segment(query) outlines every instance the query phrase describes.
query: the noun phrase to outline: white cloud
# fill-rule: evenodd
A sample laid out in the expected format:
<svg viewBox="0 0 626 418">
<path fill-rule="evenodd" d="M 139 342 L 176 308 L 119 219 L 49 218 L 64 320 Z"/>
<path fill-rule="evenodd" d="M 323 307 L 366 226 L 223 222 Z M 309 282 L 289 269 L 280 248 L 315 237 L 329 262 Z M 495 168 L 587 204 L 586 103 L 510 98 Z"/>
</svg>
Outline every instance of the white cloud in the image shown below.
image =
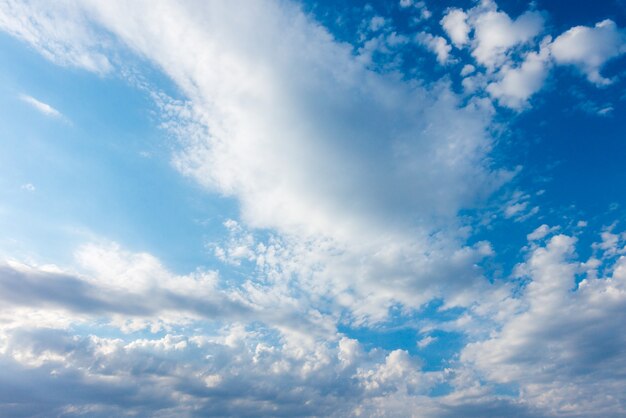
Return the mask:
<svg viewBox="0 0 626 418">
<path fill-rule="evenodd" d="M 468 43 L 469 39 L 469 34 L 471 29 L 467 21 L 468 15 L 463 11 L 459 9 L 449 9 L 440 22 L 442 26 L 455 46 L 460 47 Z"/>
<path fill-rule="evenodd" d="M 386 26 L 387 22 L 387 21 L 384 17 L 380 16 L 376 16 L 372 17 L 369 24 L 369 29 L 374 32 L 379 30 Z"/>
<path fill-rule="evenodd" d="M 539 51 L 534 51 L 536 40 L 543 30 L 545 19 L 543 13 L 530 10 L 514 19 L 498 9 L 496 3 L 490 0 L 485 0 L 468 10 L 450 9 L 440 23 L 456 47 L 469 49 L 476 63 L 484 68 L 485 72 L 479 72 L 470 77 L 466 77 L 476 69 L 473 65 L 467 64 L 462 72 L 465 94 L 479 94 L 483 89 L 503 106 L 519 110 L 526 108 L 530 97 L 542 88 L 550 68 L 549 37 L 544 40 Z"/>
<path fill-rule="evenodd" d="M 423 45 L 431 51 L 436 54 L 437 60 L 442 65 L 446 64 L 449 60 L 449 55 L 451 51 L 451 47 L 443 37 L 437 36 L 424 32 L 421 32 L 416 35 L 417 42 Z"/>
<path fill-rule="evenodd" d="M 427 336 L 421 339 L 417 342 L 417 346 L 420 348 L 424 348 L 436 341 L 437 341 L 437 337 Z"/>
<path fill-rule="evenodd" d="M 626 312 L 626 258 L 620 256 L 609 270 L 607 278 L 586 277 L 575 290 L 576 275 L 580 273 L 582 265 L 574 260 L 575 239 L 564 235 L 557 235 L 549 240 L 546 246 L 533 249 L 527 261 L 518 267 L 518 273 L 532 280 L 521 292 L 520 300 L 512 296 L 508 302 L 522 305 L 500 319 L 499 330 L 485 341 L 472 343 L 464 348 L 461 360 L 478 368 L 487 378 L 500 383 L 514 382 L 520 386 L 521 401 L 540 406 L 554 415 L 588 416 L 598 414 L 617 417 L 624 413 L 624 392 L 621 383 L 626 364 L 622 348 L 626 342 L 622 331 Z"/>
<path fill-rule="evenodd" d="M 467 64 L 463 66 L 463 67 L 460 74 L 463 77 L 467 76 L 471 74 L 476 70 L 474 66 L 470 64 Z"/>
<path fill-rule="evenodd" d="M 573 65 L 586 75 L 588 80 L 600 86 L 611 84 L 611 80 L 602 76 L 600 71 L 605 63 L 616 57 L 626 53 L 626 34 L 611 20 L 607 19 L 598 23 L 593 27 L 575 26 L 556 38 L 551 46 L 551 51 L 556 63 L 563 65 Z"/>
<path fill-rule="evenodd" d="M 476 248 L 464 246 L 454 219 L 460 209 L 473 206 L 509 177 L 506 172 L 492 171 L 487 157 L 493 140 L 487 132 L 491 110 L 471 101 L 465 108 L 444 82 L 428 89 L 371 71 L 354 57 L 348 46 L 336 43 L 325 29 L 308 19 L 297 6 L 269 1 L 240 7 L 235 3 L 211 3 L 199 11 L 187 3 L 165 2 L 149 7 L 112 1 L 86 3 L 84 12 L 117 36 L 119 40 L 163 69 L 180 87 L 190 101 L 183 103 L 161 100 L 167 126 L 180 135 L 181 147 L 174 160 L 177 168 L 211 190 L 239 199 L 244 223 L 252 228 L 270 228 L 284 236 L 289 246 L 303 252 L 302 259 L 316 259 L 324 277 L 314 289 L 316 294 L 340 290 L 340 295 L 352 292 L 365 296 L 366 304 L 353 301 L 346 305 L 359 311 L 354 316 L 382 318 L 395 300 L 415 306 L 446 291 L 456 303 L 466 303 L 483 279 L 473 264 L 483 256 Z M 368 289 L 374 282 L 381 292 Z M 452 255 L 454 263 L 445 262 Z"/>
<path fill-rule="evenodd" d="M 28 104 L 40 112 L 47 116 L 58 118 L 62 118 L 63 116 L 59 111 L 48 104 L 34 98 L 28 95 L 23 94 L 19 96 L 19 99 Z"/>
<path fill-rule="evenodd" d="M 502 105 L 511 108 L 519 110 L 527 106 L 529 98 L 540 90 L 543 86 L 548 74 L 550 66 L 548 49 L 543 47 L 539 53 L 533 52 L 528 53 L 519 67 L 512 68 L 507 66 L 503 67 L 499 72 L 497 76 L 498 80 L 487 85 L 487 92 L 493 97 Z"/>
<path fill-rule="evenodd" d="M 611 20 L 603 20 L 593 27 L 575 26 L 553 40 L 547 35 L 540 43 L 537 38 L 544 32 L 545 13 L 530 9 L 514 19 L 499 9 L 493 0 L 484 0 L 468 10 L 449 9 L 440 23 L 454 45 L 459 48 L 468 48 L 476 63 L 483 67 L 485 72 L 463 79 L 465 93 L 469 95 L 479 94 L 484 90 L 502 106 L 520 111 L 528 108 L 530 98 L 542 89 L 553 65 L 573 65 L 597 86 L 606 86 L 613 81 L 602 76 L 600 72 L 605 63 L 626 53 L 626 33 Z M 582 108 L 602 116 L 611 114 L 612 109 L 610 105 L 591 110 L 584 102 Z"/>
<path fill-rule="evenodd" d="M 0 410 L 9 415 L 51 413 L 88 413 L 92 416 L 107 416 L 120 414 L 180 416 L 239 415 L 273 416 L 278 413 L 287 415 L 348 416 L 357 411 L 375 410 L 380 416 L 392 406 L 405 414 L 415 406 L 406 402 L 395 407 L 385 400 L 398 396 L 416 400 L 429 409 L 429 416 L 439 416 L 446 408 L 429 399 L 427 393 L 444 379 L 442 372 L 423 372 L 418 359 L 404 351 L 364 350 L 358 341 L 341 336 L 332 328 L 320 334 L 302 323 L 289 329 L 287 317 L 279 319 L 256 312 L 237 316 L 227 306 L 232 303 L 234 289 L 220 290 L 215 273 L 195 273 L 185 276 L 174 276 L 162 267 L 159 261 L 149 254 L 126 252 L 117 247 L 86 245 L 76 253 L 84 271 L 80 275 L 55 267 L 39 267 L 11 262 L 2 266 L 0 272 L 0 359 L 10 379 L 0 378 L 2 393 L 17 386 L 23 390 L 13 392 L 9 403 L 0 398 Z M 255 286 L 242 286 L 239 302 L 248 301 L 250 309 L 264 301 L 267 312 L 286 312 L 287 298 L 265 299 L 254 296 Z M 302 306 L 302 314 L 314 321 L 315 315 L 310 306 Z M 216 301 L 222 306 L 214 310 L 210 307 Z M 281 283 L 275 283 L 276 291 L 280 291 Z M 96 336 L 104 330 L 108 337 Z"/>
<path fill-rule="evenodd" d="M 547 226 L 549 225 L 543 224 L 541 226 L 537 227 L 534 231 L 527 235 L 527 239 L 530 241 L 534 241 L 543 239 L 544 238 L 549 234 L 559 229 L 559 227 L 558 226 L 552 227 Z"/>
<path fill-rule="evenodd" d="M 477 62 L 485 66 L 490 70 L 494 70 L 505 62 L 507 52 L 513 47 L 530 41 L 543 31 L 544 19 L 542 13 L 531 11 L 527 11 L 513 21 L 506 13 L 497 11 L 494 6 L 489 6 L 489 10 L 484 11 L 480 8 L 471 14 L 471 24 L 474 29 L 474 34 L 472 42 L 472 54 Z"/>
</svg>

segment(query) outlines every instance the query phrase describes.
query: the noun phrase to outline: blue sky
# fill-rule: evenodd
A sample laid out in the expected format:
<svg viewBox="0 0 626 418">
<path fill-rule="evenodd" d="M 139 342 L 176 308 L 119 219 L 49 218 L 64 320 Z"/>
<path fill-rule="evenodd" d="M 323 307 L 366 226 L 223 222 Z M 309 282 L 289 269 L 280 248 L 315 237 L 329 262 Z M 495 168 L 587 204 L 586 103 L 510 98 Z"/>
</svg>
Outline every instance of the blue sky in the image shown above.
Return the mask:
<svg viewBox="0 0 626 418">
<path fill-rule="evenodd" d="M 221 416 L 549 417 L 624 416 L 626 297 L 626 170 L 622 169 L 626 148 L 626 4 L 622 0 L 557 2 L 543 1 L 291 1 L 177 2 L 64 0 L 59 2 L 1 0 L 0 13 L 0 362 L 8 372 L 0 380 L 0 416 Z"/>
</svg>

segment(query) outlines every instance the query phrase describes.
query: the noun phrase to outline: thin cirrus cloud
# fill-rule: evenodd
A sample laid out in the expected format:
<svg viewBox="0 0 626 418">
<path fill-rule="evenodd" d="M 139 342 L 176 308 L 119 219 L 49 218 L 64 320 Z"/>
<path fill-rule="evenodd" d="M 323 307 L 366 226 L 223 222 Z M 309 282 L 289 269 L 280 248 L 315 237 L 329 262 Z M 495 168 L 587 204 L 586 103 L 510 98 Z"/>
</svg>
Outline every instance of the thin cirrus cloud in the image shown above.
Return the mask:
<svg viewBox="0 0 626 418">
<path fill-rule="evenodd" d="M 50 105 L 39 100 L 31 96 L 24 94 L 19 95 L 19 99 L 31 106 L 38 111 L 47 116 L 55 118 L 62 118 L 63 116 L 59 111 Z"/>
<path fill-rule="evenodd" d="M 0 362 L 7 373 L 0 377 L 0 416 L 370 416 L 473 417 L 620 416 L 624 414 L 623 340 L 626 237 L 613 223 L 590 248 L 576 238 L 586 223 L 548 226 L 549 209 L 535 202 L 539 192 L 518 188 L 515 181 L 522 168 L 506 166 L 495 152 L 508 126 L 500 107 L 526 111 L 555 66 L 572 66 L 594 84 L 610 87 L 602 71 L 605 64 L 623 53 L 623 31 L 608 19 L 593 27 L 574 27 L 553 38 L 547 37 L 547 13 L 530 9 L 513 18 L 488 0 L 465 10 L 456 7 L 430 12 L 425 2 L 397 2 L 397 13 L 415 13 L 405 34 L 392 18 L 365 7 L 356 44 L 340 41 L 302 5 L 286 1 L 54 1 L 0 2 L 0 28 L 30 45 L 53 63 L 84 69 L 100 82 L 120 78 L 153 99 L 160 125 L 169 135 L 172 167 L 216 201 L 226 196 L 238 203 L 239 217 L 222 220 L 219 235 L 207 238 L 206 251 L 216 265 L 185 273 L 171 272 L 155 255 L 116 244 L 87 243 L 76 249 L 69 267 L 6 259 L 0 266 Z M 415 43 L 449 78 L 418 71 L 403 73 L 402 49 L 415 53 Z M 503 262 L 502 242 L 491 242 L 486 231 L 500 226 L 515 255 Z M 155 69 L 173 83 L 178 98 L 170 97 L 148 78 Z M 48 116 L 63 117 L 55 108 L 28 95 L 21 99 Z M 436 34 L 425 22 L 436 13 L 443 32 Z M 511 278 L 502 273 L 506 263 L 515 265 Z M 521 229 L 521 241 L 512 238 Z"/>
</svg>

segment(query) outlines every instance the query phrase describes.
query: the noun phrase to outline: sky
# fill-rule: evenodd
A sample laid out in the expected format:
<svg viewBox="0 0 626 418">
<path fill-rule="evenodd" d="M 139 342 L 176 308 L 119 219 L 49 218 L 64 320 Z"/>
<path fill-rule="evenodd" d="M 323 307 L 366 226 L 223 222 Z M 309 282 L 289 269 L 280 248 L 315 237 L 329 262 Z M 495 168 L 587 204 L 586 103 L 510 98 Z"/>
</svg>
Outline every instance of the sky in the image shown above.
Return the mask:
<svg viewBox="0 0 626 418">
<path fill-rule="evenodd" d="M 198 1 L 0 0 L 0 370 L 0 415 L 10 417 L 221 417 L 622 417 L 626 415 L 626 51 L 626 1 L 416 0 L 268 0 Z"/>
</svg>

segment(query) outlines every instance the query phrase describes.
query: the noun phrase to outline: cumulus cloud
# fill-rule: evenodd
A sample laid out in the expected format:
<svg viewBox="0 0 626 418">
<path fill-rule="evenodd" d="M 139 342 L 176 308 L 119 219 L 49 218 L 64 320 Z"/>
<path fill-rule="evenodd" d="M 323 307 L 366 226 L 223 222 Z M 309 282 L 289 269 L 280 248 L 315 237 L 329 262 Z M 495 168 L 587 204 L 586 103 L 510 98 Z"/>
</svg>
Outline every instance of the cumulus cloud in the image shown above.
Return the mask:
<svg viewBox="0 0 626 418">
<path fill-rule="evenodd" d="M 469 35 L 471 28 L 467 22 L 468 16 L 463 10 L 453 8 L 453 9 L 448 10 L 440 22 L 443 28 L 455 46 L 460 47 L 468 43 L 469 39 Z"/>
<path fill-rule="evenodd" d="M 431 51 L 436 54 L 437 60 L 442 65 L 446 64 L 449 60 L 449 55 L 451 51 L 451 47 L 443 37 L 439 36 L 433 36 L 432 34 L 421 32 L 416 35 L 417 42 L 421 44 L 427 48 Z"/>
<path fill-rule="evenodd" d="M 472 14 L 472 24 L 474 31 L 472 54 L 477 62 L 492 70 L 505 62 L 507 52 L 513 47 L 530 41 L 542 32 L 544 21 L 542 13 L 528 10 L 513 21 L 506 13 L 495 10 L 495 5 L 488 10 Z"/>
<path fill-rule="evenodd" d="M 462 71 L 464 89 L 469 94 L 476 94 L 483 89 L 502 106 L 520 110 L 526 107 L 531 96 L 542 88 L 550 67 L 550 52 L 546 44 L 549 40 L 544 41 L 539 51 L 535 51 L 536 39 L 543 31 L 545 18 L 543 13 L 532 10 L 527 11 L 514 19 L 499 9 L 494 1 L 483 1 L 467 11 L 459 9 L 449 9 L 440 23 L 454 45 L 460 48 L 468 48 L 476 64 L 484 70 L 470 76 L 475 67 L 471 64 Z"/>
<path fill-rule="evenodd" d="M 444 30 L 454 45 L 459 48 L 468 48 L 476 63 L 484 69 L 484 73 L 467 77 L 463 81 L 467 94 L 475 94 L 483 89 L 502 106 L 520 111 L 528 107 L 530 98 L 542 89 L 553 65 L 570 65 L 575 67 L 597 86 L 611 85 L 611 80 L 601 75 L 601 68 L 610 60 L 620 56 L 626 52 L 626 34 L 610 18 L 597 23 L 594 27 L 576 26 L 557 36 L 553 42 L 549 35 L 538 41 L 545 30 L 545 13 L 531 9 L 514 18 L 499 10 L 495 2 L 486 0 L 467 10 L 449 9 L 440 22 Z"/>
<path fill-rule="evenodd" d="M 529 98 L 542 88 L 547 77 L 550 65 L 549 58 L 549 53 L 545 47 L 539 53 L 533 52 L 528 53 L 521 64 L 517 68 L 504 67 L 500 70 L 497 76 L 498 80 L 491 83 L 487 86 L 487 92 L 493 97 L 502 105 L 514 109 L 521 109 L 527 105 Z"/>
<path fill-rule="evenodd" d="M 335 331 L 316 333 L 301 324 L 289 331 L 286 318 L 266 316 L 257 309 L 264 303 L 267 311 L 285 312 L 285 297 L 279 300 L 260 297 L 253 286 L 243 285 L 238 300 L 233 302 L 234 293 L 219 289 L 215 274 L 196 273 L 186 276 L 175 276 L 165 270 L 155 258 L 146 253 L 128 253 L 116 247 L 91 245 L 79 249 L 75 255 L 83 266 L 80 273 L 67 271 L 55 266 L 34 266 L 11 261 L 0 268 L 0 362 L 11 379 L 0 378 L 0 411 L 8 415 L 58 414 L 72 416 L 148 415 L 179 416 L 232 415 L 238 416 L 311 415 L 336 416 L 406 414 L 419 404 L 426 416 L 442 416 L 448 408 L 448 400 L 429 399 L 428 393 L 447 379 L 443 371 L 422 371 L 420 361 L 403 350 L 365 350 L 358 341 L 343 336 Z M 249 307 L 235 314 L 227 307 L 234 303 L 241 307 L 245 298 Z M 315 317 L 309 306 L 304 307 L 307 318 Z"/>
<path fill-rule="evenodd" d="M 610 84 L 611 80 L 602 76 L 600 72 L 605 63 L 614 58 L 626 53 L 626 35 L 624 30 L 618 28 L 613 20 L 607 19 L 598 23 L 593 27 L 577 26 L 570 29 L 556 38 L 551 46 L 551 51 L 556 63 L 563 65 L 573 65 L 583 73 L 594 84 L 601 86 Z"/>
<path fill-rule="evenodd" d="M 499 11 L 495 2 L 487 0 L 466 11 L 459 9 L 449 9 L 440 22 L 444 30 L 456 47 L 470 46 L 472 55 L 478 63 L 485 67 L 490 71 L 494 71 L 500 66 L 506 62 L 509 51 L 515 47 L 529 42 L 539 35 L 543 29 L 545 19 L 542 13 L 535 11 L 527 11 L 515 19 L 511 19 L 506 13 Z"/>
<path fill-rule="evenodd" d="M 621 256 L 611 264 L 606 277 L 596 278 L 597 263 L 580 263 L 575 260 L 575 238 L 562 234 L 551 238 L 545 246 L 535 247 L 530 253 L 527 261 L 517 267 L 518 273 L 531 281 L 522 291 L 519 308 L 502 318 L 499 331 L 484 341 L 469 344 L 462 352 L 461 360 L 475 365 L 487 378 L 500 383 L 514 382 L 520 386 L 520 396 L 523 401 L 543 407 L 554 414 L 568 414 L 574 416 L 587 416 L 600 413 L 604 416 L 621 416 L 624 412 L 624 393 L 620 383 L 626 364 L 621 347 L 626 343 L 622 332 L 626 302 L 626 258 Z M 577 284 L 576 278 L 585 266 L 595 272 Z M 528 238 L 535 239 L 547 233 L 547 227 L 542 226 Z M 605 251 L 615 248 L 618 242 L 613 242 Z"/>
</svg>

